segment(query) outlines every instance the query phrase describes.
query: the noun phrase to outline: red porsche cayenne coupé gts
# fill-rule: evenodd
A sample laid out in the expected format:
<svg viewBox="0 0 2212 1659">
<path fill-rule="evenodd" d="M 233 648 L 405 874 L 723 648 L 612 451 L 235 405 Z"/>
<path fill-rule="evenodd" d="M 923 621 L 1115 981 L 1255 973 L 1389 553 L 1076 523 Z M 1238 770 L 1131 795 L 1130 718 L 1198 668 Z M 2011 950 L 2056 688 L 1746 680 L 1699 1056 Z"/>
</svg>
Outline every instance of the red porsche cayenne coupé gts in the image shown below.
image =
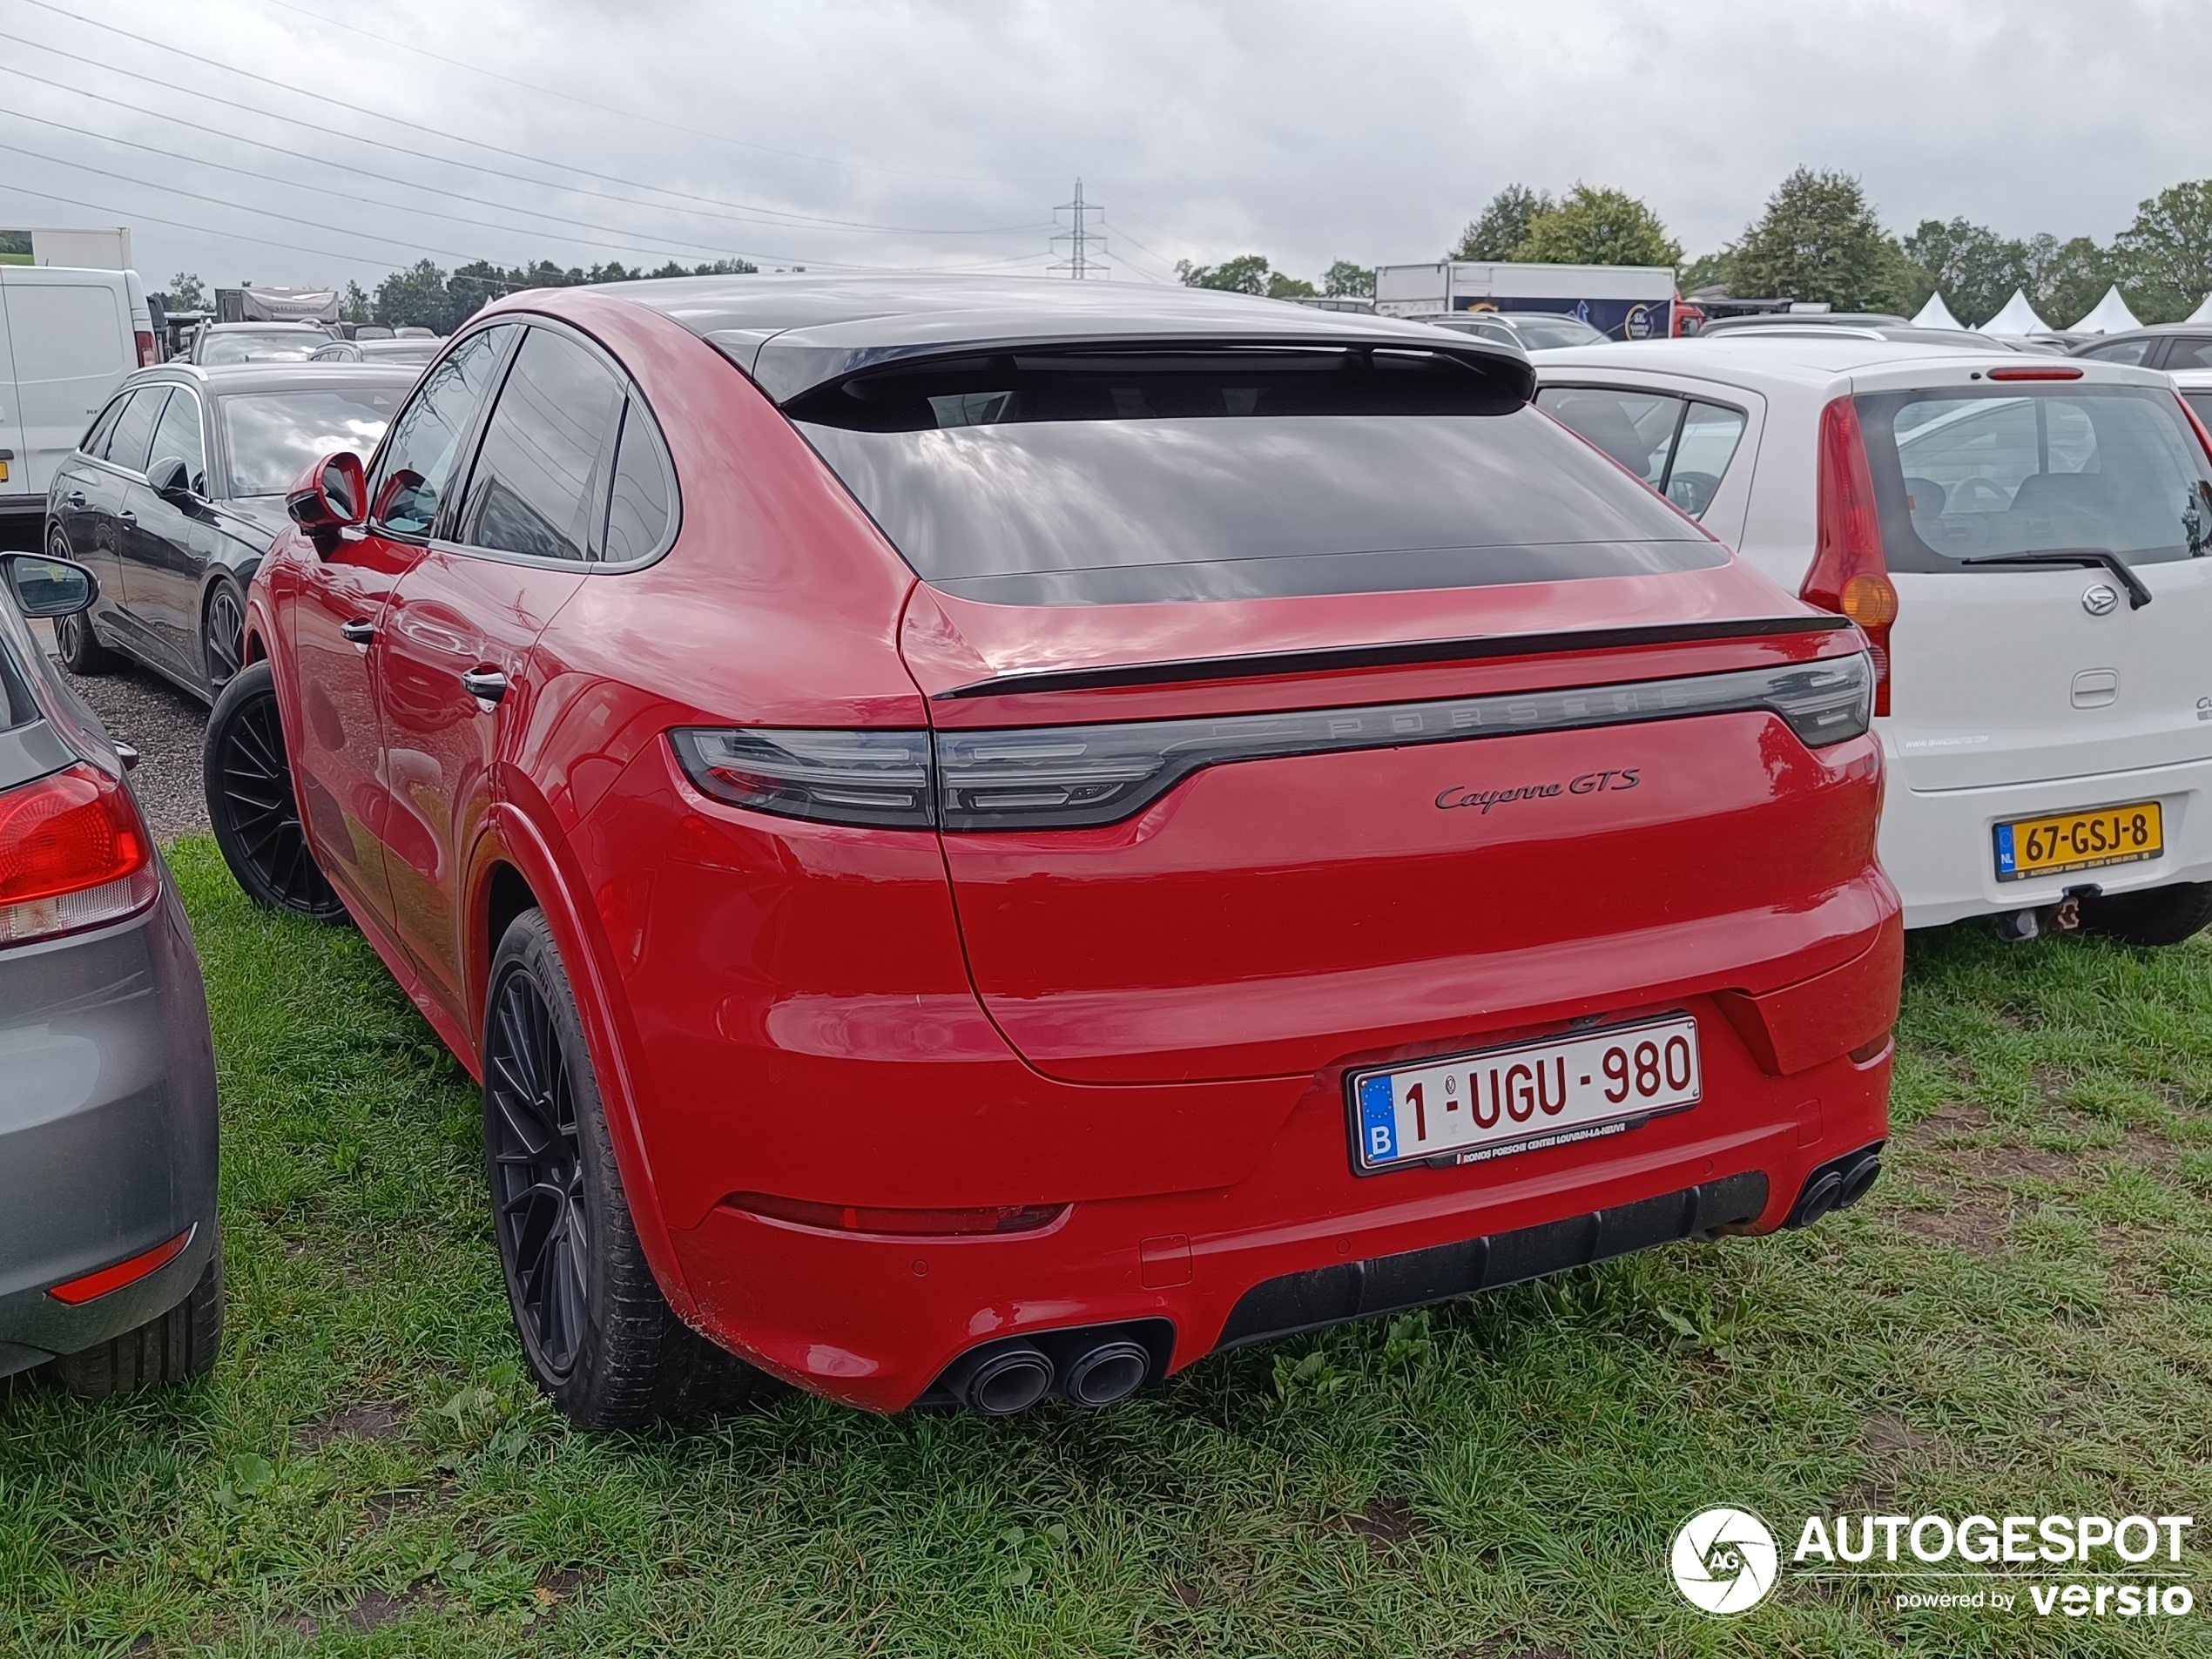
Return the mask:
<svg viewBox="0 0 2212 1659">
<path fill-rule="evenodd" d="M 508 1290 L 535 1375 L 576 1420 L 610 1425 L 740 1398 L 771 1375 L 860 1406 L 1105 1404 L 1213 1351 L 1546 1274 L 1667 1241 L 1803 1224 L 1862 1194 L 1878 1170 L 1900 968 L 1898 903 L 1873 855 L 1881 773 L 1860 636 L 1775 589 L 1616 466 L 1531 406 L 1531 368 L 1513 348 L 1410 325 L 1217 294 L 1082 283 L 738 276 L 515 295 L 448 343 L 366 468 L 341 454 L 304 478 L 249 597 L 249 656 L 210 725 L 210 806 L 233 871 L 265 902 L 355 921 L 484 1090 L 488 1166 Z"/>
</svg>

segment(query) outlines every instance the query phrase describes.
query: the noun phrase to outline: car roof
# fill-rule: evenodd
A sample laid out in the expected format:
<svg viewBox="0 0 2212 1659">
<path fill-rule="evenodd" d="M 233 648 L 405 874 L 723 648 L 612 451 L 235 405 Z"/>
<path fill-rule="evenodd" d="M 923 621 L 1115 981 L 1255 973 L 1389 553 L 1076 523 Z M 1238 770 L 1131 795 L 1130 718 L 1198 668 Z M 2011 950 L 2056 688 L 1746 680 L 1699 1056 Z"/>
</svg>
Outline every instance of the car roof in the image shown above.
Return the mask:
<svg viewBox="0 0 2212 1659">
<path fill-rule="evenodd" d="M 722 349 L 779 401 L 866 368 L 978 347 L 999 348 L 1058 343 L 1177 342 L 1396 346 L 1515 364 L 1526 361 L 1515 349 L 1469 335 L 1453 335 L 1450 347 L 1429 327 L 1358 313 L 1329 311 L 1211 289 L 1107 281 L 927 275 L 843 276 L 752 275 L 643 280 L 583 289 L 655 310 Z M 511 295 L 492 309 L 532 308 L 548 297 L 543 291 Z"/>
<path fill-rule="evenodd" d="M 419 377 L 413 366 L 361 363 L 249 363 L 211 366 L 173 361 L 135 374 L 127 384 L 135 385 L 165 380 L 192 381 L 217 395 L 351 385 L 396 388 L 412 388 Z"/>
<path fill-rule="evenodd" d="M 2212 368 L 2173 369 L 2167 372 L 2178 386 L 2193 390 L 2212 389 Z"/>
<path fill-rule="evenodd" d="M 1570 347 L 1542 354 L 1543 376 L 1555 380 L 1582 367 L 1679 374 L 1756 387 L 1761 383 L 1820 387 L 1851 374 L 1925 365 L 1932 369 L 1986 374 L 1993 369 L 1993 353 L 1911 341 L 1868 339 L 1839 331 L 1832 335 L 1798 334 L 1616 342 L 1603 347 Z M 2027 369 L 2046 366 L 2080 369 L 2084 379 L 2154 385 L 2165 378 L 2153 372 L 2080 360 L 2032 355 L 1999 362 L 1998 368 Z"/>
<path fill-rule="evenodd" d="M 299 321 L 271 320 L 243 320 L 212 323 L 207 326 L 210 332 L 252 331 L 255 332 L 287 331 L 311 332 L 325 335 L 328 332 L 318 324 Z"/>
</svg>

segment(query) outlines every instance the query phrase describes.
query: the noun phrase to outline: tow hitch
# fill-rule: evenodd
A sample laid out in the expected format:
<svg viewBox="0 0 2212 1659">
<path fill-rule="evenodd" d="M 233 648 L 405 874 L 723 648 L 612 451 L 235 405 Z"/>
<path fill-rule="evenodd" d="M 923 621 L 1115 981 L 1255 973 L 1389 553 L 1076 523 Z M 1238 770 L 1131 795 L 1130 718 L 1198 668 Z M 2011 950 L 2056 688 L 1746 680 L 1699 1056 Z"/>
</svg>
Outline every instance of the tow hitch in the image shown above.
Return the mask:
<svg viewBox="0 0 2212 1659">
<path fill-rule="evenodd" d="M 2100 884 L 2087 883 L 2067 888 L 2062 899 L 2054 904 L 2004 913 L 1996 919 L 1995 929 L 1998 938 L 2007 942 L 2026 942 L 2047 932 L 2072 932 L 2080 927 L 2080 905 L 2083 899 L 2098 897 L 2101 892 Z"/>
</svg>

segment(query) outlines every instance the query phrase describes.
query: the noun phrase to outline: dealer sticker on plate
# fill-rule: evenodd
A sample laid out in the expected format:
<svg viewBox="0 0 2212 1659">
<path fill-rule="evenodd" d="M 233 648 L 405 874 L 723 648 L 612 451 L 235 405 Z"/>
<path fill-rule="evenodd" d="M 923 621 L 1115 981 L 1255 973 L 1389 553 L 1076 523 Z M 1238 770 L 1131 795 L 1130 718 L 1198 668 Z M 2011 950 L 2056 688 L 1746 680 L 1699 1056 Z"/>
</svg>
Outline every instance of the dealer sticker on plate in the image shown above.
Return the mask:
<svg viewBox="0 0 2212 1659">
<path fill-rule="evenodd" d="M 1624 1131 L 1651 1116 L 1694 1105 L 1701 1097 L 1702 1080 L 1696 1021 L 1685 1013 L 1651 1021 L 1447 1058 L 1413 1067 L 1355 1072 L 1349 1080 L 1357 1165 L 1366 1172 L 1444 1159 L 1464 1163 Z"/>
</svg>

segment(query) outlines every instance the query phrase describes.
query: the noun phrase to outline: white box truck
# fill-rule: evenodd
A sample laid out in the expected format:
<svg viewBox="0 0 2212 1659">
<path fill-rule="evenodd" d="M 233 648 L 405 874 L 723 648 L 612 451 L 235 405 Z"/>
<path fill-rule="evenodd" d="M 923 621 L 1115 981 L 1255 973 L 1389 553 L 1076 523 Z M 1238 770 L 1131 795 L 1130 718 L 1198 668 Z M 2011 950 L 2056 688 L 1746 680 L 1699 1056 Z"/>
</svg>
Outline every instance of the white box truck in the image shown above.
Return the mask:
<svg viewBox="0 0 2212 1659">
<path fill-rule="evenodd" d="M 1520 311 L 1575 316 L 1615 339 L 1658 338 L 1695 332 L 1698 313 L 1679 300 L 1674 268 L 1501 262 L 1443 261 L 1420 265 L 1386 265 L 1378 268 L 1375 306 L 1378 314 L 1401 317 L 1479 310 Z"/>
<path fill-rule="evenodd" d="M 20 540 L 22 520 L 43 517 L 47 489 L 61 460 L 71 453 L 121 381 L 132 372 L 157 361 L 155 335 L 145 292 L 135 271 L 0 264 L 0 516 Z"/>
<path fill-rule="evenodd" d="M 79 228 L 51 227 L 0 227 L 0 265 L 47 266 L 119 271 L 132 269 L 131 233 L 126 226 Z"/>
</svg>

